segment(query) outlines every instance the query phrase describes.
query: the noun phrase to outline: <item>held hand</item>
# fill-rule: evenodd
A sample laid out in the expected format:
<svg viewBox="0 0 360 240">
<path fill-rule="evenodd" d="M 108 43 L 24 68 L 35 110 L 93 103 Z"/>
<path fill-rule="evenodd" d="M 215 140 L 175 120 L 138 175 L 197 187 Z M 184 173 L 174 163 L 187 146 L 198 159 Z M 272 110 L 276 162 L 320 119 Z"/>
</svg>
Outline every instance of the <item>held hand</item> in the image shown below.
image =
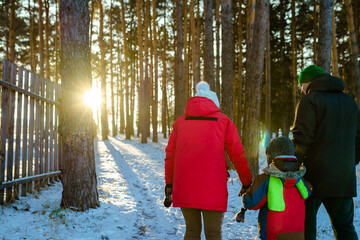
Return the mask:
<svg viewBox="0 0 360 240">
<path fill-rule="evenodd" d="M 239 196 L 241 196 L 245 194 L 250 187 L 250 185 L 248 186 L 242 186 L 240 191 L 238 195 Z"/>
<path fill-rule="evenodd" d="M 235 217 L 237 222 L 241 222 L 244 223 L 245 217 L 245 213 L 247 209 L 245 208 L 241 208 L 241 212 L 240 210 L 236 215 L 236 217 Z"/>
<path fill-rule="evenodd" d="M 166 208 L 169 208 L 171 206 L 172 202 L 172 184 L 166 184 L 164 190 L 165 194 L 164 203 L 163 203 Z"/>
</svg>

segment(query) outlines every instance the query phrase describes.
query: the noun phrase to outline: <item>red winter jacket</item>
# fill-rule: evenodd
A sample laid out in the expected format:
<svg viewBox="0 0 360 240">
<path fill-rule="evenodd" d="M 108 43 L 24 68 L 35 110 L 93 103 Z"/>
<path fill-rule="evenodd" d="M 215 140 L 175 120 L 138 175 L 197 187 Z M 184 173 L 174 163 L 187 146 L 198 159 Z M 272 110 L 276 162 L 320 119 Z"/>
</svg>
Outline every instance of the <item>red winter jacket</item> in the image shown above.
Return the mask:
<svg viewBox="0 0 360 240">
<path fill-rule="evenodd" d="M 226 212 L 228 195 L 227 186 L 227 165 L 225 155 L 227 149 L 227 153 L 237 172 L 241 181 L 244 186 L 249 186 L 253 180 L 245 156 L 245 152 L 234 124 L 227 116 L 221 113 L 219 108 L 209 99 L 205 97 L 191 97 L 186 105 L 185 114 L 178 118 L 173 125 L 173 129 L 170 135 L 166 149 L 165 166 L 165 180 L 167 184 L 173 184 L 173 196 L 172 194 L 173 207 L 191 208 L 222 211 Z"/>
</svg>

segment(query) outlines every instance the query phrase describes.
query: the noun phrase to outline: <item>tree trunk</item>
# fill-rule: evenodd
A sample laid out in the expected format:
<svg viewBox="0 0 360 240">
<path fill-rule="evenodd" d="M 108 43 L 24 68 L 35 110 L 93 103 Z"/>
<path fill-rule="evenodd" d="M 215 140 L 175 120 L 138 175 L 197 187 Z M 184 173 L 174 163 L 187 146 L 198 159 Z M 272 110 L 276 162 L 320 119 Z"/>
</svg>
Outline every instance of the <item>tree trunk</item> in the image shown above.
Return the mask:
<svg viewBox="0 0 360 240">
<path fill-rule="evenodd" d="M 211 90 L 215 90 L 214 68 L 214 49 L 213 28 L 213 12 L 212 14 L 213 6 L 213 0 L 204 0 L 204 4 L 205 24 L 205 40 L 204 45 L 205 43 L 204 70 L 204 80 L 209 83 L 210 87 Z"/>
<path fill-rule="evenodd" d="M 78 211 L 82 211 L 100 206 L 99 198 L 97 190 L 97 182 L 95 166 L 94 142 L 92 113 L 91 108 L 82 104 L 83 94 L 90 89 L 92 84 L 91 77 L 91 69 L 89 53 L 89 19 L 88 2 L 79 0 L 61 0 L 60 11 L 61 37 L 61 67 L 62 93 L 61 110 L 59 131 L 62 141 L 62 175 L 61 179 L 63 187 L 61 207 L 68 208 Z"/>
<path fill-rule="evenodd" d="M 243 74 L 242 76 L 243 68 L 243 55 L 242 48 L 243 36 L 242 15 L 242 4 L 243 0 L 239 0 L 239 7 L 238 26 L 239 24 L 238 31 L 238 46 L 239 50 L 238 65 L 238 96 L 236 96 L 237 100 L 237 111 L 236 126 L 240 137 L 241 137 L 242 127 L 242 120 L 243 114 L 242 110 L 243 90 Z"/>
<path fill-rule="evenodd" d="M 152 0 L 152 8 L 153 12 L 152 16 L 153 28 L 153 39 L 154 59 L 154 76 L 155 74 L 154 81 L 154 96 L 152 108 L 152 121 L 153 133 L 153 137 L 152 141 L 154 142 L 158 142 L 158 136 L 157 132 L 158 120 L 157 121 L 158 115 L 158 56 L 157 51 L 158 53 L 157 46 L 157 37 L 158 39 L 157 32 L 157 19 L 156 0 Z"/>
<path fill-rule="evenodd" d="M 130 115 L 130 111 L 129 107 L 130 103 L 129 80 L 128 67 L 128 62 L 127 43 L 126 24 L 125 15 L 125 11 L 124 2 L 125 1 L 121 0 L 121 15 L 122 23 L 123 43 L 124 64 L 125 76 L 125 89 L 126 93 L 125 102 L 126 114 L 125 112 L 126 118 L 126 125 L 125 134 L 126 139 L 130 139 L 131 134 Z"/>
<path fill-rule="evenodd" d="M 350 47 L 350 57 L 352 73 L 352 78 L 355 84 L 354 83 L 355 87 L 356 100 L 359 106 L 360 106 L 360 72 L 359 67 L 357 42 L 355 28 L 354 24 L 353 7 L 351 1 L 352 0 L 345 0 L 345 3 L 348 29 L 350 37 L 349 41 Z"/>
<path fill-rule="evenodd" d="M 45 14 L 46 18 L 45 23 L 45 65 L 46 63 L 45 71 L 45 75 L 46 79 L 50 79 L 51 74 L 50 69 L 50 51 L 49 47 L 50 39 L 50 26 L 49 5 L 49 0 L 45 0 Z"/>
<path fill-rule="evenodd" d="M 98 38 L 99 40 L 100 54 L 101 56 L 100 61 L 100 65 L 101 87 L 101 126 L 102 140 L 107 140 L 108 138 L 109 133 L 108 118 L 107 105 L 106 74 L 106 59 L 105 61 L 106 47 L 104 37 L 103 29 L 104 21 L 104 17 L 102 0 L 98 0 L 100 12 L 100 23 L 99 34 Z"/>
<path fill-rule="evenodd" d="M 321 67 L 328 73 L 330 73 L 331 65 L 331 50 L 332 28 L 332 9 L 333 3 L 332 5 L 333 0 L 320 0 L 320 10 L 319 33 L 319 40 L 318 49 L 317 53 L 318 53 L 317 65 Z"/>
<path fill-rule="evenodd" d="M 166 138 L 167 136 L 167 129 L 166 125 L 167 121 L 167 102 L 166 79 L 166 48 L 167 44 L 166 31 L 166 7 L 164 10 L 164 21 L 163 40 L 163 46 L 162 61 L 163 65 L 162 80 L 162 129 L 163 137 Z"/>
<path fill-rule="evenodd" d="M 144 97 L 144 82 L 145 82 L 143 78 L 143 45 L 142 47 L 143 41 L 142 31 L 141 12 L 141 8 L 142 10 L 141 2 L 143 1 L 138 0 L 136 1 L 137 9 L 137 29 L 139 51 L 138 55 L 139 63 L 139 68 L 140 72 L 139 79 L 139 129 L 144 138 L 142 141 L 146 142 L 146 132 L 145 134 L 146 129 L 144 127 L 144 119 L 145 115 L 144 110 L 144 106 L 145 102 Z"/>
<path fill-rule="evenodd" d="M 10 16 L 10 20 L 9 39 L 9 54 L 8 58 L 10 62 L 15 62 L 15 41 L 16 43 L 15 23 L 16 19 L 15 18 L 15 8 L 16 0 L 11 0 Z"/>
<path fill-rule="evenodd" d="M 195 18 L 195 1 L 197 0 L 190 0 L 190 21 L 191 41 L 191 51 L 192 73 L 192 78 L 193 82 L 192 83 L 193 87 L 191 92 L 190 90 L 190 94 L 193 94 L 196 84 L 196 80 L 195 82 L 196 75 L 195 77 L 197 66 L 196 47 L 196 37 Z"/>
<path fill-rule="evenodd" d="M 331 57 L 332 75 L 334 76 L 341 77 L 339 76 L 338 59 L 337 47 L 336 36 L 336 25 L 335 14 L 335 10 L 334 5 L 335 7 L 335 1 L 334 1 L 332 17 L 332 36 L 331 53 Z"/>
<path fill-rule="evenodd" d="M 280 36 L 280 61 L 282 66 L 285 66 L 285 29 L 286 25 L 285 14 L 285 5 L 284 0 L 280 0 L 280 17 L 281 21 Z M 281 105 L 284 110 L 287 105 L 288 105 L 288 90 L 286 82 L 289 80 L 285 80 L 285 67 L 282 67 L 280 73 L 281 98 Z M 282 135 L 288 137 L 290 126 L 288 117 L 289 113 L 285 110 L 282 115 Z"/>
<path fill-rule="evenodd" d="M 109 19 L 110 31 L 109 33 L 110 37 L 109 52 L 110 50 L 110 77 L 111 97 L 111 101 L 112 121 L 112 136 L 117 136 L 116 116 L 115 107 L 115 101 L 114 82 L 114 77 L 113 66 L 114 68 L 113 61 L 113 15 L 112 11 L 113 7 L 113 1 L 111 0 L 110 3 Z"/>
<path fill-rule="evenodd" d="M 188 32 L 188 8 L 187 0 L 183 0 L 184 20 L 183 19 L 184 29 L 183 37 L 184 49 L 184 55 L 183 72 L 185 84 L 185 97 L 186 101 L 188 100 L 190 95 L 189 93 L 190 87 L 188 73 L 189 64 L 188 66 L 189 59 L 188 56 L 189 55 L 188 46 L 188 38 L 187 40 Z"/>
<path fill-rule="evenodd" d="M 220 64 L 220 0 L 216 0 L 215 12 L 216 30 L 216 63 L 215 82 L 215 87 L 214 91 L 217 93 L 219 98 L 221 98 L 220 76 L 221 65 Z"/>
<path fill-rule="evenodd" d="M 129 112 L 129 107 L 130 106 L 126 105 L 126 101 L 128 101 L 127 104 L 129 104 L 129 98 L 128 100 L 129 95 L 128 96 L 129 91 L 128 80 L 129 82 L 128 75 L 128 70 L 127 55 L 125 55 L 126 51 L 126 50 L 123 49 L 124 57 L 124 64 L 122 69 L 121 61 L 121 57 L 120 44 L 121 39 L 119 38 L 117 42 L 118 63 L 117 64 L 119 69 L 117 74 L 118 90 L 119 104 L 118 108 L 119 114 L 119 131 L 121 134 L 125 133 L 125 138 L 130 140 L 130 136 L 131 135 L 127 136 L 126 131 L 126 127 L 125 120 L 127 112 Z M 124 49 L 127 41 L 125 36 L 127 36 L 123 34 L 123 47 Z M 123 78 L 122 70 L 124 68 L 125 76 L 124 81 Z M 125 99 L 125 109 L 124 106 L 124 98 Z M 125 97 L 124 94 L 124 90 L 125 92 Z M 125 88 L 124 86 L 125 83 Z"/>
<path fill-rule="evenodd" d="M 200 45 L 201 31 L 200 24 L 201 26 L 200 9 L 200 0 L 197 0 L 197 6 L 196 25 L 196 34 L 195 38 L 196 44 L 196 48 L 195 52 L 196 52 L 195 56 L 192 57 L 196 59 L 196 68 L 194 73 L 194 87 L 200 81 L 200 72 L 201 66 L 200 68 L 201 63 L 200 58 Z M 196 92 L 195 87 L 194 88 L 194 96 Z"/>
<path fill-rule="evenodd" d="M 292 15 L 291 20 L 291 41 L 292 61 L 292 83 L 293 81 L 292 88 L 292 95 L 293 108 L 292 110 L 294 114 L 296 112 L 295 111 L 297 103 L 296 99 L 297 91 L 297 87 L 298 83 L 297 78 L 297 43 L 296 28 L 296 24 L 295 5 L 295 0 L 291 0 L 291 11 Z"/>
<path fill-rule="evenodd" d="M 313 61 L 315 65 L 317 63 L 318 55 L 318 45 L 319 27 L 318 17 L 319 11 L 319 7 L 317 3 L 318 2 L 317 0 L 313 0 L 313 10 L 314 8 L 313 15 L 313 20 L 314 18 L 313 25 L 314 30 L 313 33 L 313 54 L 314 52 Z"/>
<path fill-rule="evenodd" d="M 247 152 L 246 154 L 249 166 L 253 177 L 257 176 L 259 172 L 259 164 L 258 160 L 259 156 L 260 126 L 260 108 L 262 88 L 263 65 L 264 59 L 264 55 L 266 32 L 268 16 L 269 0 L 256 1 L 256 13 L 253 37 L 254 40 L 251 49 L 250 58 L 248 58 L 246 67 L 247 71 L 246 82 L 245 105 L 246 106 L 245 111 L 244 135 L 243 139 L 244 147 Z"/>
<path fill-rule="evenodd" d="M 35 51 L 36 53 L 35 44 L 35 31 L 34 26 L 33 9 L 32 9 L 30 4 L 30 0 L 29 0 L 28 5 L 29 17 L 30 31 L 29 35 L 30 39 L 30 60 L 31 72 L 36 72 L 36 68 Z"/>
<path fill-rule="evenodd" d="M 267 129 L 269 133 L 269 137 L 271 138 L 271 52 L 270 33 L 270 9 L 269 9 L 267 25 L 266 42 L 266 92 L 266 105 L 265 122 Z"/>
<path fill-rule="evenodd" d="M 39 64 L 40 70 L 39 74 L 41 78 L 44 77 L 44 44 L 43 25 L 43 0 L 39 0 L 39 18 L 38 25 L 39 43 L 39 56 L 40 60 Z"/>
<path fill-rule="evenodd" d="M 222 61 L 222 93 L 221 104 L 222 112 L 227 115 L 230 119 L 234 120 L 233 107 L 233 48 L 232 15 L 232 0 L 220 0 L 221 4 L 221 22 L 222 22 L 221 26 L 222 32 L 222 53 L 221 57 Z"/>
<path fill-rule="evenodd" d="M 58 10 L 60 7 L 60 2 L 61 1 L 57 0 L 56 5 L 56 11 L 55 32 L 55 53 L 55 77 L 54 79 L 57 84 L 59 81 L 59 49 L 60 49 L 59 45 L 60 38 L 59 40 L 60 31 L 60 27 L 59 14 Z M 91 51 L 89 51 L 90 53 L 90 57 L 91 55 Z"/>
<path fill-rule="evenodd" d="M 144 51 L 145 55 L 144 59 L 145 71 L 145 75 L 142 95 L 143 93 L 143 117 L 142 121 L 143 125 L 142 124 L 143 131 L 141 139 L 142 144 L 143 143 L 147 143 L 147 137 L 150 136 L 149 127 L 150 129 L 150 100 L 151 102 L 150 95 L 150 89 L 149 68 L 149 40 L 148 29 L 150 25 L 149 23 L 150 21 L 150 0 L 146 0 L 146 5 L 144 17 Z"/>
<path fill-rule="evenodd" d="M 185 95 L 186 88 L 185 79 L 183 75 L 183 62 L 182 58 L 183 54 L 183 5 L 182 0 L 176 0 L 175 14 L 176 18 L 176 44 L 175 67 L 175 118 L 177 118 L 184 113 L 185 107 L 186 102 Z"/>
</svg>

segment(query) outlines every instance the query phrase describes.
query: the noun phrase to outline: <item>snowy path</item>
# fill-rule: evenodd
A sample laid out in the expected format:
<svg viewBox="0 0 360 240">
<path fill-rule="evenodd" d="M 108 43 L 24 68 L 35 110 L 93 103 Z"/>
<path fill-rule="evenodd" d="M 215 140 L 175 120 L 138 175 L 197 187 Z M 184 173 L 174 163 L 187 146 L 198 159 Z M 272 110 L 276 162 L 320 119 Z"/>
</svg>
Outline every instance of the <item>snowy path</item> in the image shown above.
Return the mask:
<svg viewBox="0 0 360 240">
<path fill-rule="evenodd" d="M 124 140 L 124 135 L 104 141 L 96 141 L 96 160 L 99 194 L 101 206 L 82 213 L 59 209 L 62 187 L 60 182 L 38 193 L 22 198 L 13 205 L 2 207 L 0 214 L 0 238 L 5 239 L 108 239 L 114 240 L 141 239 L 171 240 L 182 239 L 185 229 L 184 221 L 180 210 L 176 208 L 165 209 L 162 204 L 164 181 L 164 150 L 167 139 L 160 139 L 160 143 L 152 143 L 149 138 L 149 144 L 141 144 L 139 139 L 131 140 Z M 229 196 L 228 211 L 225 215 L 223 223 L 223 240 L 238 239 L 257 239 L 257 211 L 246 211 L 245 223 L 237 223 L 234 219 L 234 214 L 241 209 L 241 199 L 237 195 L 241 186 L 236 174 L 233 170 L 228 184 Z M 329 221 L 325 211 L 322 207 L 318 215 L 318 239 L 323 240 L 334 239 Z M 357 232 L 360 233 L 360 197 L 356 197 L 355 202 L 355 224 Z M 358 187 L 360 180 L 360 166 L 357 167 Z M 260 162 L 264 162 L 265 156 L 261 152 Z"/>
</svg>

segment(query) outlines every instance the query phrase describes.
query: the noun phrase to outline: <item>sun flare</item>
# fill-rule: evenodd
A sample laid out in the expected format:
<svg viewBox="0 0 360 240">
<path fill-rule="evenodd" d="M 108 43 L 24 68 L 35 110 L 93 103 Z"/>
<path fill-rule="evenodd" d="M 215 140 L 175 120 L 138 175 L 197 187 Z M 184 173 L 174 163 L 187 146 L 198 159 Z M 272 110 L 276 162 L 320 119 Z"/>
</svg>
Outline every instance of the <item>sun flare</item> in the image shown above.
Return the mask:
<svg viewBox="0 0 360 240">
<path fill-rule="evenodd" d="M 92 108 L 92 109 L 94 113 L 100 108 L 101 104 L 101 94 L 100 89 L 96 88 L 94 90 L 94 88 L 88 91 L 84 94 L 84 100 L 85 104 Z"/>
</svg>

